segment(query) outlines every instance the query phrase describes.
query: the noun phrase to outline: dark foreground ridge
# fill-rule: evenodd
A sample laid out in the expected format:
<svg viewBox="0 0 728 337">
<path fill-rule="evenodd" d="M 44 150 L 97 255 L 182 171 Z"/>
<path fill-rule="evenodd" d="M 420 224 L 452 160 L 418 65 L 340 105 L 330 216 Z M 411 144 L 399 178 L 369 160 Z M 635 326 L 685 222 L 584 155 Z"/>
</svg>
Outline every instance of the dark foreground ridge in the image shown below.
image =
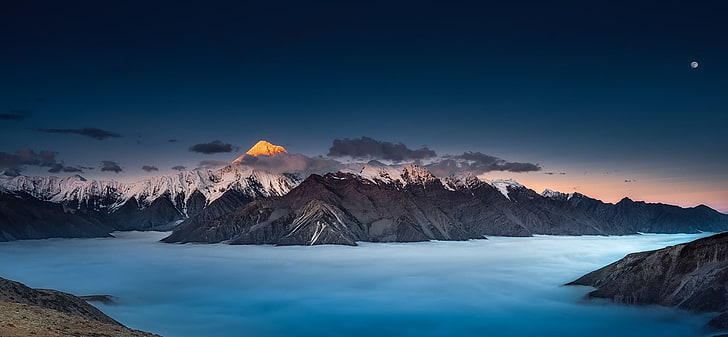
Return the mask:
<svg viewBox="0 0 728 337">
<path fill-rule="evenodd" d="M 611 299 L 618 302 L 629 304 L 653 304 L 675 307 L 694 312 L 718 312 L 722 313 L 708 323 L 711 328 L 721 331 L 728 331 L 728 233 L 722 233 L 694 241 L 657 250 L 630 254 L 618 261 L 585 275 L 569 284 L 591 286 L 597 289 L 589 293 L 590 297 Z"/>
<path fill-rule="evenodd" d="M 43 336 L 137 336 L 144 337 L 157 335 L 127 328 L 105 314 L 79 297 L 66 293 L 54 290 L 30 288 L 21 283 L 0 278 L 0 336 L 28 336 L 32 335 Z"/>
</svg>

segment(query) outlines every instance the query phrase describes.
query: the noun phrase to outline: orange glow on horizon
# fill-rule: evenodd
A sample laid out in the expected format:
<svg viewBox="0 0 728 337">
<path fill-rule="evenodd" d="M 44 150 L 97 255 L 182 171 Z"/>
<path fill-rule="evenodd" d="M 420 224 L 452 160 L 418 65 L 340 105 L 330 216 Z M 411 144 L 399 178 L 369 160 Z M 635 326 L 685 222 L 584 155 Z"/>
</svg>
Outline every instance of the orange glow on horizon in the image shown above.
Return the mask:
<svg viewBox="0 0 728 337">
<path fill-rule="evenodd" d="M 480 177 L 491 180 L 511 178 L 540 194 L 545 188 L 565 193 L 577 192 L 610 203 L 615 203 L 626 197 L 636 201 L 643 201 L 651 203 L 662 203 L 686 207 L 694 207 L 702 204 L 710 207 L 720 212 L 728 214 L 728 186 L 721 186 L 710 181 L 689 181 L 684 179 L 659 177 L 642 177 L 638 176 L 630 179 L 620 178 L 621 175 L 593 174 L 583 174 L 547 175 L 542 172 L 522 173 L 500 172 L 488 172 Z"/>
</svg>

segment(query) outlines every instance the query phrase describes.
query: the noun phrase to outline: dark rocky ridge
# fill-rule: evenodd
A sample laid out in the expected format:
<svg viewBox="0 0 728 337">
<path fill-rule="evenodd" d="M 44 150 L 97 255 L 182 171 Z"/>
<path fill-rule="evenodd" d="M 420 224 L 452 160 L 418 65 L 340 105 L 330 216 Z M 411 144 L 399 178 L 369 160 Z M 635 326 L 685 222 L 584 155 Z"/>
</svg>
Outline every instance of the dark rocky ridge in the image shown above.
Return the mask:
<svg viewBox="0 0 728 337">
<path fill-rule="evenodd" d="M 658 203 L 647 203 L 643 201 L 634 201 L 628 198 L 624 198 L 616 204 L 606 203 L 578 193 L 569 194 L 560 194 L 550 198 L 557 200 L 566 205 L 582 210 L 595 216 L 612 222 L 621 227 L 628 227 L 636 232 L 657 233 L 684 233 L 717 232 L 727 230 L 728 215 L 720 213 L 706 206 L 702 205 L 690 208 L 682 208 L 677 206 Z"/>
<path fill-rule="evenodd" d="M 163 242 L 228 242 L 234 244 L 269 244 L 288 245 L 337 244 L 354 245 L 356 241 L 385 242 L 403 242 L 433 240 L 464 240 L 481 238 L 485 235 L 528 236 L 536 234 L 587 235 L 634 234 L 632 230 L 615 224 L 557 200 L 543 197 L 532 190 L 521 187 L 508 187 L 509 199 L 493 186 L 472 176 L 442 180 L 436 178 L 428 171 L 416 166 L 409 166 L 401 172 L 402 181 L 387 179 L 366 179 L 356 174 L 342 172 L 311 176 L 284 196 L 255 201 L 228 214 L 209 220 L 187 221 Z"/>
<path fill-rule="evenodd" d="M 683 244 L 672 246 L 657 250 L 630 254 L 618 261 L 585 275 L 569 284 L 591 286 L 597 289 L 589 293 L 590 297 L 611 299 L 618 302 L 630 304 L 656 304 L 666 306 L 672 306 L 695 312 L 725 312 L 708 323 L 714 328 L 728 330 L 728 294 L 728 233 L 722 233 Z"/>
<path fill-rule="evenodd" d="M 354 245 L 356 241 L 421 241 L 431 239 L 457 239 L 462 240 L 475 237 L 464 229 L 462 225 L 434 206 L 411 197 L 403 190 L 394 185 L 379 186 L 365 183 L 350 174 L 337 173 L 324 176 L 313 175 L 285 196 L 260 200 L 237 209 L 233 212 L 213 220 L 185 223 L 164 241 L 169 242 L 189 241 L 183 237 L 192 237 L 204 242 L 218 242 L 227 240 L 239 244 L 323 244 L 330 243 Z"/>
</svg>

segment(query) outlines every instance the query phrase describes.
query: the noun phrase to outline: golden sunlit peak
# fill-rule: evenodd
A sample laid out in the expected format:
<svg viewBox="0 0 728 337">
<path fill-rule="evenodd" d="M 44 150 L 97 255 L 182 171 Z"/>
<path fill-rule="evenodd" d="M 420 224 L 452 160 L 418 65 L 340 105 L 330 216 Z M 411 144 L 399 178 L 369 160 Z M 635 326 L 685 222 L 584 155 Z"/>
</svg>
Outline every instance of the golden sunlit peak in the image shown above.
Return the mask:
<svg viewBox="0 0 728 337">
<path fill-rule="evenodd" d="M 272 144 L 264 140 L 260 140 L 244 154 L 247 155 L 257 156 L 261 155 L 272 156 L 279 153 L 287 153 L 287 151 L 284 147 Z M 234 163 L 238 163 L 243 159 L 244 155 L 234 160 Z"/>
</svg>

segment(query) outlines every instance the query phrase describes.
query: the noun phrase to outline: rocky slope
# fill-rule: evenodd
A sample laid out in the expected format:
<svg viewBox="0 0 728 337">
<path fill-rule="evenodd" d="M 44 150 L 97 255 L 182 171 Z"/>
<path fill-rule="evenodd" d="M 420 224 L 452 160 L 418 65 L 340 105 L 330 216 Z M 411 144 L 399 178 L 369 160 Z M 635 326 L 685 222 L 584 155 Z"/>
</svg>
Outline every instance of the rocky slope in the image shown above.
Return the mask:
<svg viewBox="0 0 728 337">
<path fill-rule="evenodd" d="M 33 335 L 56 336 L 158 336 L 151 334 L 126 328 L 80 298 L 70 294 L 53 290 L 41 289 L 32 289 L 18 282 L 0 278 L 0 332 L 1 336 L 28 336 Z"/>
<path fill-rule="evenodd" d="M 423 168 L 413 165 L 406 166 L 399 170 L 374 164 L 363 167 L 359 172 L 342 172 L 311 176 L 285 196 L 256 201 L 220 217 L 202 221 L 188 221 L 179 227 L 165 242 L 216 242 L 227 241 L 234 244 L 269 244 L 290 245 L 339 244 L 354 245 L 356 241 L 388 242 L 393 241 L 402 242 L 432 240 L 461 240 L 480 238 L 486 235 L 525 236 L 536 234 L 628 234 L 633 232 L 593 216 L 576 208 L 556 207 L 557 202 L 541 196 L 535 192 L 515 183 L 485 182 L 472 175 L 439 179 Z"/>
<path fill-rule="evenodd" d="M 591 286 L 597 288 L 588 295 L 592 297 L 613 299 L 618 302 L 630 304 L 656 304 L 666 306 L 672 306 L 695 312 L 728 312 L 728 233 L 722 233 L 688 243 L 667 247 L 659 250 L 629 254 L 625 258 L 586 275 L 568 284 Z M 715 318 L 710 324 L 715 327 L 728 330 L 728 313 Z"/>
</svg>

